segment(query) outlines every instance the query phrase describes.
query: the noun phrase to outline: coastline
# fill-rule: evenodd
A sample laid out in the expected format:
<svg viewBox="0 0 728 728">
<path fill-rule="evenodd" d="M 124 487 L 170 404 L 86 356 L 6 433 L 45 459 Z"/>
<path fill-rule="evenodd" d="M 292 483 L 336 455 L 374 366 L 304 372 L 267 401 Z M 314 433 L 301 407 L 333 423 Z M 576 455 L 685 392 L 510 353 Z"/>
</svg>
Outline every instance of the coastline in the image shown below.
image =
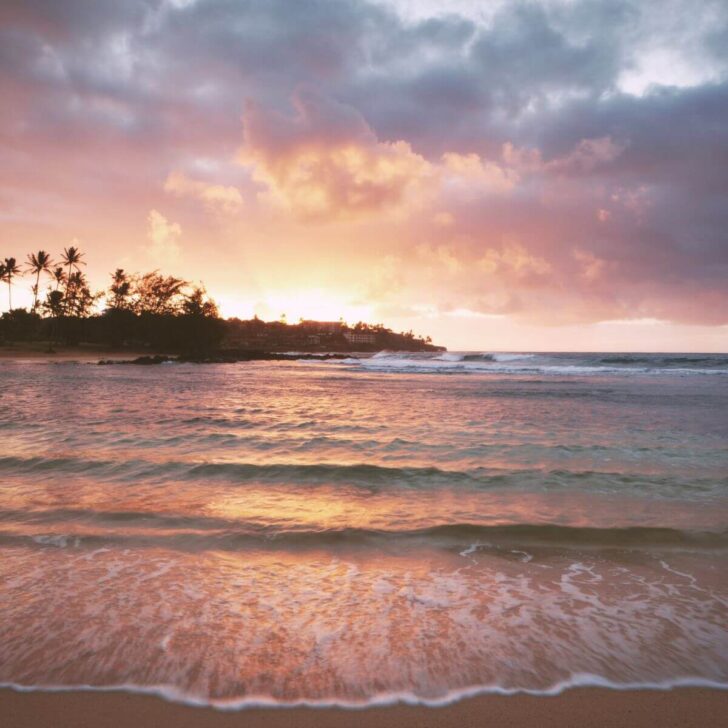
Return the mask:
<svg viewBox="0 0 728 728">
<path fill-rule="evenodd" d="M 170 362 L 189 363 L 233 363 L 257 361 L 283 361 L 344 359 L 355 354 L 369 353 L 356 351 L 338 352 L 319 352 L 311 351 L 291 352 L 260 350 L 217 350 L 207 355 L 198 356 L 134 349 L 113 349 L 95 346 L 58 347 L 52 352 L 48 352 L 45 346 L 0 346 L 0 361 L 31 361 L 36 363 L 77 362 L 107 365 L 113 364 L 152 365 Z"/>
<path fill-rule="evenodd" d="M 105 347 L 92 347 L 84 346 L 72 347 L 56 346 L 53 353 L 46 351 L 47 343 L 42 345 L 34 346 L 28 344 L 20 345 L 6 345 L 0 346 L 0 360 L 16 361 L 31 360 L 38 362 L 79 361 L 90 361 L 95 363 L 100 359 L 132 359 L 139 356 L 148 356 L 151 352 L 140 350 L 112 349 Z"/>
<path fill-rule="evenodd" d="M 617 690 L 593 687 L 578 687 L 553 696 L 515 695 L 485 695 L 469 698 L 441 707 L 430 707 L 400 704 L 384 707 L 369 707 L 358 709 L 302 707 L 288 708 L 247 708 L 240 710 L 225 710 L 174 703 L 157 696 L 117 691 L 71 691 L 65 692 L 23 691 L 7 688 L 0 689 L 0 714 L 4 728 L 35 728 L 45 724 L 57 728 L 147 728 L 170 725 L 181 728 L 225 728 L 244 725 L 248 728 L 368 728 L 375 725 L 384 728 L 472 728 L 478 726 L 560 728 L 614 728 L 626 726 L 674 728 L 696 725 L 706 728 L 722 726 L 728 711 L 728 691 L 706 688 L 685 687 L 668 690 Z"/>
</svg>

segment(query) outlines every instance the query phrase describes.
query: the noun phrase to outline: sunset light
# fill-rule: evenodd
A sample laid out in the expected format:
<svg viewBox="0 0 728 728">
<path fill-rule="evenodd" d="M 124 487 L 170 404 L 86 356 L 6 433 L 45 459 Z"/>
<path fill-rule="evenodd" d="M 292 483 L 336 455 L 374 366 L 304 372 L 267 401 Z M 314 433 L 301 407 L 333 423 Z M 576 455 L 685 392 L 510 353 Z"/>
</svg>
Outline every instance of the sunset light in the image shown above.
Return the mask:
<svg viewBox="0 0 728 728">
<path fill-rule="evenodd" d="M 0 0 L 0 728 L 725 728 L 728 710 L 728 6 L 727 0 Z"/>
<path fill-rule="evenodd" d="M 706 39 L 723 18 L 715 3 L 681 23 L 687 4 L 672 2 L 676 40 L 656 12 L 568 12 L 569 3 L 453 2 L 448 13 L 431 3 L 326 0 L 309 12 L 282 0 L 233 10 L 217 0 L 182 3 L 156 0 L 106 15 L 105 3 L 81 13 L 72 2 L 49 18 L 25 3 L 5 3 L 0 16 L 10 57 L 1 70 L 5 101 L 0 120 L 8 144 L 0 180 L 5 212 L 0 219 L 0 239 L 11 256 L 15 240 L 28 249 L 58 250 L 76 242 L 87 254 L 91 288 L 103 290 L 116 267 L 137 274 L 154 269 L 203 284 L 225 315 L 362 320 L 428 333 L 433 326 L 445 347 L 464 346 L 448 334 L 450 313 L 458 309 L 506 317 L 509 326 L 540 329 L 534 343 L 518 338 L 520 348 L 540 348 L 560 326 L 559 348 L 576 350 L 595 324 L 653 318 L 669 328 L 670 350 L 723 351 L 728 341 L 722 182 L 724 64 Z M 483 318 L 469 320 L 468 346 L 478 349 L 509 348 L 513 339 Z M 615 328 L 601 330 L 600 350 L 630 349 L 632 338 Z M 640 348 L 654 351 L 666 347 L 645 328 Z M 17 305 L 30 305 L 29 288 L 17 285 Z M 44 158 L 44 174 L 36 174 L 33 159 Z M 416 313 L 424 306 L 433 312 L 425 320 Z"/>
<path fill-rule="evenodd" d="M 359 321 L 370 323 L 377 323 L 373 320 L 372 305 L 356 305 L 348 300 L 345 295 L 338 295 L 333 291 L 322 289 L 301 289 L 282 292 L 271 291 L 261 300 L 247 301 L 230 297 L 218 297 L 221 313 L 227 317 L 250 318 L 254 316 L 267 320 L 272 320 L 284 317 L 289 323 L 295 323 L 302 319 L 329 321 L 337 321 L 341 318 L 345 321 L 353 324 Z"/>
</svg>

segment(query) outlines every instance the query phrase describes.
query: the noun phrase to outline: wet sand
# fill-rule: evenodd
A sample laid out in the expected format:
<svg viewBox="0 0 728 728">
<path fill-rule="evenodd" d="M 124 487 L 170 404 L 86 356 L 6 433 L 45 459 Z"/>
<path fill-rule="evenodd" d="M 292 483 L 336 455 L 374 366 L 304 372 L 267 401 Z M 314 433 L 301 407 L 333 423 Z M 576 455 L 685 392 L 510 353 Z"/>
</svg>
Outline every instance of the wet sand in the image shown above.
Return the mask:
<svg viewBox="0 0 728 728">
<path fill-rule="evenodd" d="M 68 347 L 59 345 L 53 346 L 53 352 L 48 352 L 46 343 L 38 342 L 0 345 L 0 360 L 31 360 L 39 362 L 76 361 L 91 361 L 96 362 L 101 359 L 131 359 L 141 356 L 154 354 L 154 352 L 139 350 L 110 349 L 109 347 L 84 345 L 76 347 Z"/>
<path fill-rule="evenodd" d="M 553 697 L 519 696 L 485 696 L 467 699 L 445 707 L 431 708 L 404 705 L 356 710 L 324 708 L 254 708 L 235 711 L 225 711 L 187 706 L 168 702 L 158 697 L 118 692 L 19 692 L 7 689 L 0 690 L 0 721 L 4 728 L 146 728 L 169 726 L 177 728 L 225 728 L 236 726 L 251 728 L 369 728 L 470 728 L 491 726 L 495 728 L 515 728 L 535 726 L 539 728 L 622 728 L 626 726 L 672 728 L 711 728 L 725 725 L 728 717 L 728 691 L 699 688 L 683 688 L 667 691 L 618 691 L 595 688 L 578 688 Z"/>
</svg>

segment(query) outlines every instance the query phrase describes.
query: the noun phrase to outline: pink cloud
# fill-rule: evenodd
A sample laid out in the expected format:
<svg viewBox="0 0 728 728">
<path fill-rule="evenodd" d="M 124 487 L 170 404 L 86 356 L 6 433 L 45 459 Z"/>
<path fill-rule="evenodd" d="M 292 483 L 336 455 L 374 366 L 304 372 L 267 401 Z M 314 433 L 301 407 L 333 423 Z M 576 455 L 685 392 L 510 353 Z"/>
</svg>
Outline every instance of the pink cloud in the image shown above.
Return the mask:
<svg viewBox="0 0 728 728">
<path fill-rule="evenodd" d="M 193 179 L 181 172 L 173 172 L 168 175 L 164 185 L 165 191 L 180 197 L 191 197 L 201 200 L 207 208 L 214 212 L 229 214 L 236 214 L 241 210 L 243 203 L 242 195 L 236 187 L 216 184 L 211 184 L 198 180 Z"/>
<path fill-rule="evenodd" d="M 380 142 L 359 113 L 314 91 L 304 89 L 297 92 L 293 99 L 296 116 L 289 117 L 248 102 L 244 116 L 245 143 L 240 155 L 241 162 L 252 166 L 254 179 L 266 187 L 274 200 L 283 204 L 301 218 L 328 219 L 389 211 L 406 204 L 409 197 L 426 183 L 430 165 L 404 141 Z"/>
<path fill-rule="evenodd" d="M 56 250 L 75 235 L 82 241 L 92 282 L 100 288 L 130 247 L 146 241 L 149 210 L 165 212 L 154 233 L 167 247 L 171 273 L 205 280 L 212 293 L 232 299 L 269 286 L 336 286 L 370 295 L 390 311 L 471 311 L 483 318 L 494 314 L 546 324 L 636 317 L 704 324 L 728 323 L 726 220 L 728 85 L 722 82 L 625 94 L 616 84 L 645 34 L 614 29 L 586 2 L 572 29 L 582 40 L 575 45 L 551 4 L 527 12 L 518 2 L 495 15 L 487 28 L 452 15 L 410 24 L 378 4 L 337 2 L 169 4 L 159 13 L 146 3 L 44 3 L 10 0 L 0 8 L 0 137 L 0 237 L 8 255 L 39 247 Z M 240 115 L 243 107 L 245 139 L 241 154 Z M 184 255 L 173 255 L 184 239 Z"/>
</svg>

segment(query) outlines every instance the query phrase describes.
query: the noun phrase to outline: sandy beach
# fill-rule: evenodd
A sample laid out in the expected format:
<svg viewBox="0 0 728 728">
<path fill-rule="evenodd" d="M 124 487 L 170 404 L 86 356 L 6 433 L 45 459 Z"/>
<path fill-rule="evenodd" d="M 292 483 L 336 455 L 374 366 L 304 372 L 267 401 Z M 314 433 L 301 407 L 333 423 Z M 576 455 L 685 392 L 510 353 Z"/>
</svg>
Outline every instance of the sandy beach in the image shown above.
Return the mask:
<svg viewBox="0 0 728 728">
<path fill-rule="evenodd" d="M 40 342 L 6 344 L 0 347 L 0 360 L 20 361 L 31 360 L 38 362 L 79 361 L 93 361 L 115 359 L 131 359 L 141 356 L 154 354 L 155 352 L 136 350 L 112 349 L 108 347 L 99 346 L 81 345 L 76 347 L 54 346 L 52 352 L 48 352 L 46 343 Z"/>
<path fill-rule="evenodd" d="M 472 728 L 483 726 L 517 728 L 531 726 L 542 728 L 613 728 L 629 726 L 644 727 L 678 728 L 723 726 L 728 712 L 728 691 L 693 688 L 685 688 L 668 691 L 616 691 L 594 688 L 579 688 L 554 697 L 516 696 L 484 696 L 465 700 L 445 707 L 431 708 L 404 705 L 356 710 L 321 708 L 220 710 L 192 707 L 168 702 L 158 697 L 118 692 L 19 692 L 7 689 L 0 691 L 0 715 L 4 728 L 36 728 L 41 725 L 59 728 L 147 728 L 162 726 L 181 728 L 225 728 L 235 726 L 275 728 L 342 728 L 362 728 L 371 726 L 407 728 Z"/>
</svg>

